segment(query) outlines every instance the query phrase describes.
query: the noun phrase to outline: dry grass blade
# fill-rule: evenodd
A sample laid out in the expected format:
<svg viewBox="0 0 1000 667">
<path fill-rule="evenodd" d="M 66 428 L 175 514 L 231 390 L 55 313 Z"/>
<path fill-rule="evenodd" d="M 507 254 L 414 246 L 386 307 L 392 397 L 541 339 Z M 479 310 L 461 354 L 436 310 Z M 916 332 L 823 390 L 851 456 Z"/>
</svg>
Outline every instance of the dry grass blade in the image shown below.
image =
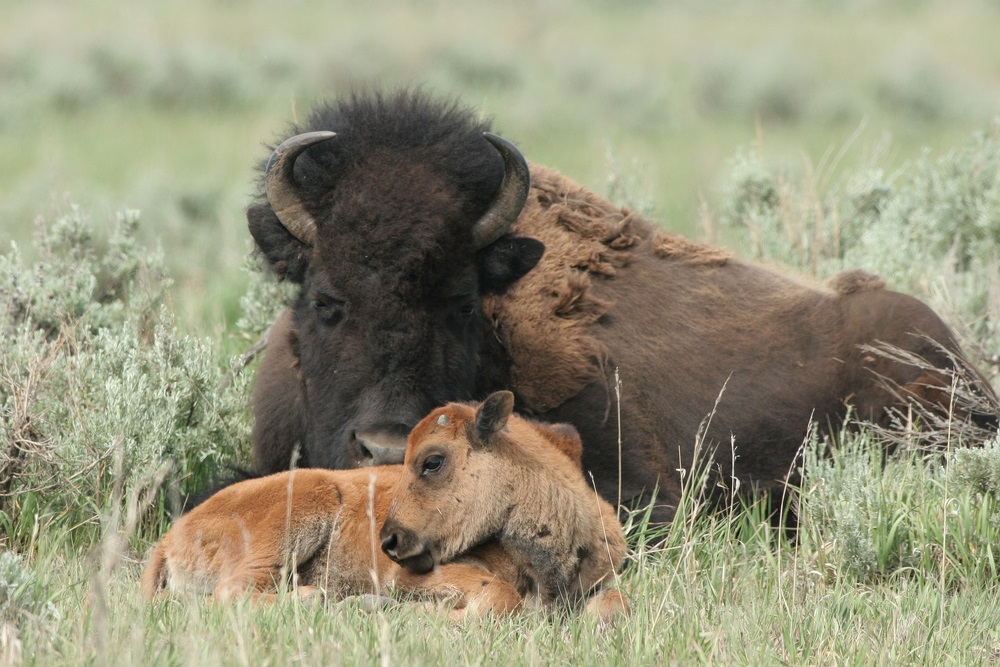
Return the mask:
<svg viewBox="0 0 1000 667">
<path fill-rule="evenodd" d="M 879 376 L 883 386 L 905 407 L 888 409 L 888 424 L 883 424 L 861 421 L 862 425 L 870 429 L 883 441 L 895 447 L 931 452 L 942 452 L 957 443 L 972 444 L 984 443 L 997 435 L 997 422 L 1000 417 L 1000 401 L 991 389 L 984 391 L 985 378 L 965 360 L 928 338 L 951 362 L 953 368 L 939 368 L 919 355 L 892 345 L 880 342 L 870 346 L 862 346 L 864 351 L 894 362 L 914 367 L 933 376 L 946 377 L 950 405 L 946 414 L 931 405 L 916 399 L 896 383 L 883 376 Z"/>
<path fill-rule="evenodd" d="M 268 346 L 273 325 L 268 327 L 260 337 L 241 355 L 233 362 L 229 374 L 223 378 L 219 385 L 220 390 L 228 388 L 249 364 L 259 355 L 265 351 Z"/>
</svg>

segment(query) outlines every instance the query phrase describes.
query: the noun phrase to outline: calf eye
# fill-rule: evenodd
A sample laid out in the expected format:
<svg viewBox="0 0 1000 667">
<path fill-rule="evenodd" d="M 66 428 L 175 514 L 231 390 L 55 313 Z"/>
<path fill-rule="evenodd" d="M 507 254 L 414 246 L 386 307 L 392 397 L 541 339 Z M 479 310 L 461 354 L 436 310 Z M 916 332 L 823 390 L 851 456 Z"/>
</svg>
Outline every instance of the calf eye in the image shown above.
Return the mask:
<svg viewBox="0 0 1000 667">
<path fill-rule="evenodd" d="M 460 307 L 459 312 L 461 316 L 468 317 L 474 315 L 476 312 L 476 302 L 471 302 L 465 304 Z"/>
<path fill-rule="evenodd" d="M 431 455 L 424 460 L 421 471 L 421 477 L 439 471 L 444 463 L 445 457 L 441 455 Z"/>
</svg>

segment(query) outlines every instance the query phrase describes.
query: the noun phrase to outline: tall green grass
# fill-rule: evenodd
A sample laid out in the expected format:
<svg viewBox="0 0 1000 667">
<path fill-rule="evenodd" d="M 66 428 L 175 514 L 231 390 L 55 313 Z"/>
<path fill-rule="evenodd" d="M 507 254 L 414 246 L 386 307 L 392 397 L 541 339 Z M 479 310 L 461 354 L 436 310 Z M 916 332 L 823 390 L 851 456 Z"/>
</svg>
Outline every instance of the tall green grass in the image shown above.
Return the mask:
<svg viewBox="0 0 1000 667">
<path fill-rule="evenodd" d="M 705 514 L 698 500 L 705 492 L 696 475 L 687 489 L 677 519 L 659 545 L 645 544 L 641 513 L 631 522 L 630 539 L 638 545 L 618 584 L 632 600 L 632 616 L 611 628 L 598 628 L 589 617 L 551 617 L 535 610 L 506 620 L 470 620 L 456 626 L 434 611 L 411 603 L 369 612 L 353 601 L 313 606 L 291 595 L 272 606 L 255 605 L 247 600 L 219 605 L 202 599 L 172 598 L 151 602 L 141 599 L 135 586 L 140 566 L 120 545 L 128 543 L 129 522 L 103 519 L 107 533 L 88 558 L 76 545 L 54 535 L 40 542 L 28 561 L 0 570 L 0 595 L 6 582 L 30 581 L 0 612 L 5 633 L 0 649 L 15 664 L 80 664 L 113 660 L 118 664 L 460 664 L 811 664 L 942 665 L 988 664 L 1000 647 L 1000 610 L 994 565 L 971 549 L 968 542 L 997 544 L 1000 526 L 981 520 L 983 499 L 994 509 L 996 487 L 984 495 L 958 482 L 959 475 L 910 456 L 884 465 L 863 438 L 849 448 L 852 455 L 825 460 L 807 478 L 797 541 L 775 532 L 758 505 L 728 515 Z"/>
</svg>

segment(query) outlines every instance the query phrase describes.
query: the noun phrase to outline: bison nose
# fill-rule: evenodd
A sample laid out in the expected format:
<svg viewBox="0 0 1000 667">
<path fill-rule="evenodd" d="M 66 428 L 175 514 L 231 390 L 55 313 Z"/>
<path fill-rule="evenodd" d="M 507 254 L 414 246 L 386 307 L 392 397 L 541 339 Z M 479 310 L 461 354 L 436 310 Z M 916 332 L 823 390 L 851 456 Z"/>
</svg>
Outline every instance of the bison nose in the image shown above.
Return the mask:
<svg viewBox="0 0 1000 667">
<path fill-rule="evenodd" d="M 409 430 L 407 426 L 400 424 L 355 431 L 355 440 L 362 465 L 386 465 L 403 463 L 406 446 L 406 438 Z"/>
</svg>

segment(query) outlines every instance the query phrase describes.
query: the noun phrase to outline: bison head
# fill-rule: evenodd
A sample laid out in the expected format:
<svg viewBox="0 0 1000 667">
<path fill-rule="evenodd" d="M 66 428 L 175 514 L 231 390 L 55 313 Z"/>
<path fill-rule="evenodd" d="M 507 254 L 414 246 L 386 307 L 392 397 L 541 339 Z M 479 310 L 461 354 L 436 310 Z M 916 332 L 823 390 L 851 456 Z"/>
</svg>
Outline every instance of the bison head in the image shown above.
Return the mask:
<svg viewBox="0 0 1000 667">
<path fill-rule="evenodd" d="M 479 391 L 477 371 L 486 326 L 479 307 L 482 295 L 502 292 L 537 264 L 545 247 L 535 239 L 513 237 L 509 232 L 524 205 L 529 187 L 528 167 L 518 150 L 460 108 L 436 106 L 419 96 L 402 95 L 394 99 L 355 100 L 314 113 L 307 128 L 279 145 L 266 165 L 264 180 L 265 200 L 248 208 L 249 228 L 259 248 L 278 275 L 300 284 L 289 345 L 298 361 L 304 464 L 334 468 L 402 462 L 407 432 L 430 410 L 449 401 L 471 399 Z"/>
</svg>

